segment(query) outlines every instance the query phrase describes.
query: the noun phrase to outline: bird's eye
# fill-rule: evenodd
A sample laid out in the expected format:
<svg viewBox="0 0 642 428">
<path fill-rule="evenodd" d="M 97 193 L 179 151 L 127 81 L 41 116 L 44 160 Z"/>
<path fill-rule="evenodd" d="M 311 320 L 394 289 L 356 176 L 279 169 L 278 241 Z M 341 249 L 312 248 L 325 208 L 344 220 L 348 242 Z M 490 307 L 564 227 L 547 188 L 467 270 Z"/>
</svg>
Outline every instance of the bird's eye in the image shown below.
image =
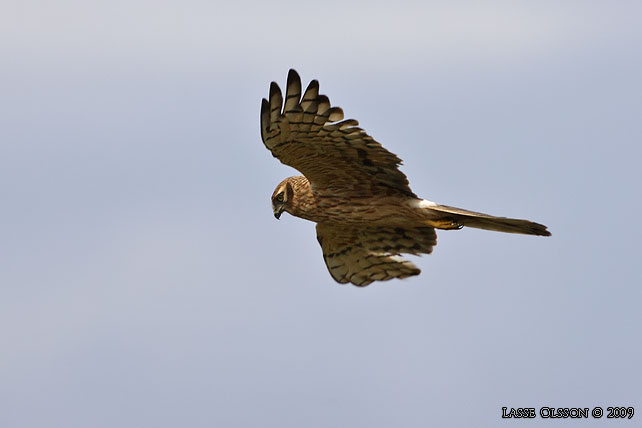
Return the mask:
<svg viewBox="0 0 642 428">
<path fill-rule="evenodd" d="M 276 197 L 276 200 L 279 202 L 283 202 L 284 200 L 284 195 L 283 193 L 279 193 Z"/>
</svg>

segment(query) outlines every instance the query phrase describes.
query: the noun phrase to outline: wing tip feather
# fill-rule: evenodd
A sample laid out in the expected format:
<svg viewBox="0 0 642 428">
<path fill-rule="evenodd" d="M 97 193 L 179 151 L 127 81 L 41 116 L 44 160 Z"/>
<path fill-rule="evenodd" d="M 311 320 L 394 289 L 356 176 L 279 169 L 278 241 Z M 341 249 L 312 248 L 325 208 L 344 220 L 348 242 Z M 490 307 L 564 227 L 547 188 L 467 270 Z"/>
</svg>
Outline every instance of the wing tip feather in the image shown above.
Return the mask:
<svg viewBox="0 0 642 428">
<path fill-rule="evenodd" d="M 297 71 L 293 68 L 291 68 L 288 73 L 287 80 L 288 85 L 297 81 L 300 83 L 301 81 L 300 76 Z"/>
</svg>

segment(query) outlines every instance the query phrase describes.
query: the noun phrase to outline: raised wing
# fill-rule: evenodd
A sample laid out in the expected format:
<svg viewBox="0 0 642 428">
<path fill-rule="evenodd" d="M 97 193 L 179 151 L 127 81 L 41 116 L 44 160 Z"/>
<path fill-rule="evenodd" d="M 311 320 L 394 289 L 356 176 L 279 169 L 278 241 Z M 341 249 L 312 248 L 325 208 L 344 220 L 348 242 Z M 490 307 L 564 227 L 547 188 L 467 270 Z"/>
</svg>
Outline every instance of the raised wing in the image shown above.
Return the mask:
<svg viewBox="0 0 642 428">
<path fill-rule="evenodd" d="M 354 227 L 323 224 L 317 224 L 317 238 L 322 248 L 324 260 L 331 275 L 339 283 L 351 283 L 358 286 L 365 286 L 373 282 L 418 275 L 421 271 L 414 264 L 399 255 L 403 253 L 412 254 L 431 253 L 433 248 L 437 243 L 437 237 L 434 229 L 430 227 L 400 228 L 382 227 Z"/>
<path fill-rule="evenodd" d="M 261 133 L 264 144 L 282 163 L 294 167 L 307 177 L 313 188 L 322 189 L 331 192 L 340 192 L 346 196 L 367 196 L 377 194 L 402 194 L 415 197 L 409 186 L 407 178 L 398 168 L 402 160 L 384 148 L 363 130 L 357 126 L 358 122 L 352 119 L 343 120 L 343 111 L 338 107 L 331 107 L 328 97 L 324 95 L 319 95 L 319 83 L 314 79 L 301 97 L 301 81 L 297 72 L 291 68 L 288 75 L 285 103 L 278 85 L 272 81 L 270 88 L 269 101 L 263 98 L 261 109 Z"/>
</svg>

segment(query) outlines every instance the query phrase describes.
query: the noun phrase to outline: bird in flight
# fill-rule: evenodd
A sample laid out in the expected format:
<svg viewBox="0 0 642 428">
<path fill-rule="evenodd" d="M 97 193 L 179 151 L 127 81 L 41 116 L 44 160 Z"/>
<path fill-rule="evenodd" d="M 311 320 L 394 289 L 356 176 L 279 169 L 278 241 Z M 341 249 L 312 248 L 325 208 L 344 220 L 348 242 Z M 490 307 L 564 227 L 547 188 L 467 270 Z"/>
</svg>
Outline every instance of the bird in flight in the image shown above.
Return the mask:
<svg viewBox="0 0 642 428">
<path fill-rule="evenodd" d="M 319 94 L 319 82 L 313 79 L 303 93 L 298 72 L 292 69 L 288 73 L 285 100 L 278 85 L 273 81 L 270 86 L 269 99 L 262 99 L 260 123 L 262 140 L 269 151 L 284 164 L 293 167 L 304 175 L 287 178 L 278 184 L 271 197 L 273 213 L 278 220 L 284 211 L 292 215 L 315 222 L 317 235 L 328 270 L 337 282 L 365 286 L 373 282 L 419 275 L 421 270 L 404 258 L 400 254 L 430 254 L 437 241 L 435 229 L 453 230 L 470 227 L 502 232 L 546 236 L 551 236 L 546 226 L 528 220 L 499 217 L 440 204 L 419 198 L 410 188 L 407 178 L 399 169 L 401 159 L 386 149 L 358 126 L 358 122 L 352 119 L 344 120 L 342 108 L 332 106 L 327 96 Z"/>
</svg>

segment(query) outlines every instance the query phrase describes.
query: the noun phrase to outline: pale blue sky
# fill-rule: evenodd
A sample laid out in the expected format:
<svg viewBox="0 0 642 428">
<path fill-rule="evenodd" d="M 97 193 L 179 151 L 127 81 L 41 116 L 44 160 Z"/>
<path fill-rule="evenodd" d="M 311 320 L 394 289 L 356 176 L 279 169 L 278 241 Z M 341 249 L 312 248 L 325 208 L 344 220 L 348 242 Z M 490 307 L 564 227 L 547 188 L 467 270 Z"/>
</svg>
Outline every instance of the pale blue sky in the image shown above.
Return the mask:
<svg viewBox="0 0 642 428">
<path fill-rule="evenodd" d="M 0 372 L 0 426 L 5 427 L 356 427 L 499 426 L 502 406 L 635 406 L 639 415 L 624 424 L 633 427 L 642 416 L 641 255 L 642 6 L 636 1 L 502 2 L 324 2 L 318 8 L 304 2 L 127 1 L 5 1 L 0 7 Z M 434 254 L 414 260 L 424 273 L 411 279 L 374 284 L 364 289 L 336 284 L 326 271 L 312 223 L 285 215 L 278 223 L 272 216 L 269 198 L 277 182 L 294 172 L 274 159 L 259 140 L 259 105 L 273 79 L 283 87 L 289 67 L 297 68 L 304 82 L 318 78 L 322 92 L 402 160 L 414 192 L 427 199 L 499 215 L 528 218 L 549 225 L 551 239 L 469 230 L 441 232 Z M 563 426 L 571 422 L 536 419 L 524 426 Z M 598 426 L 604 421 L 587 420 L 581 426 Z"/>
</svg>

